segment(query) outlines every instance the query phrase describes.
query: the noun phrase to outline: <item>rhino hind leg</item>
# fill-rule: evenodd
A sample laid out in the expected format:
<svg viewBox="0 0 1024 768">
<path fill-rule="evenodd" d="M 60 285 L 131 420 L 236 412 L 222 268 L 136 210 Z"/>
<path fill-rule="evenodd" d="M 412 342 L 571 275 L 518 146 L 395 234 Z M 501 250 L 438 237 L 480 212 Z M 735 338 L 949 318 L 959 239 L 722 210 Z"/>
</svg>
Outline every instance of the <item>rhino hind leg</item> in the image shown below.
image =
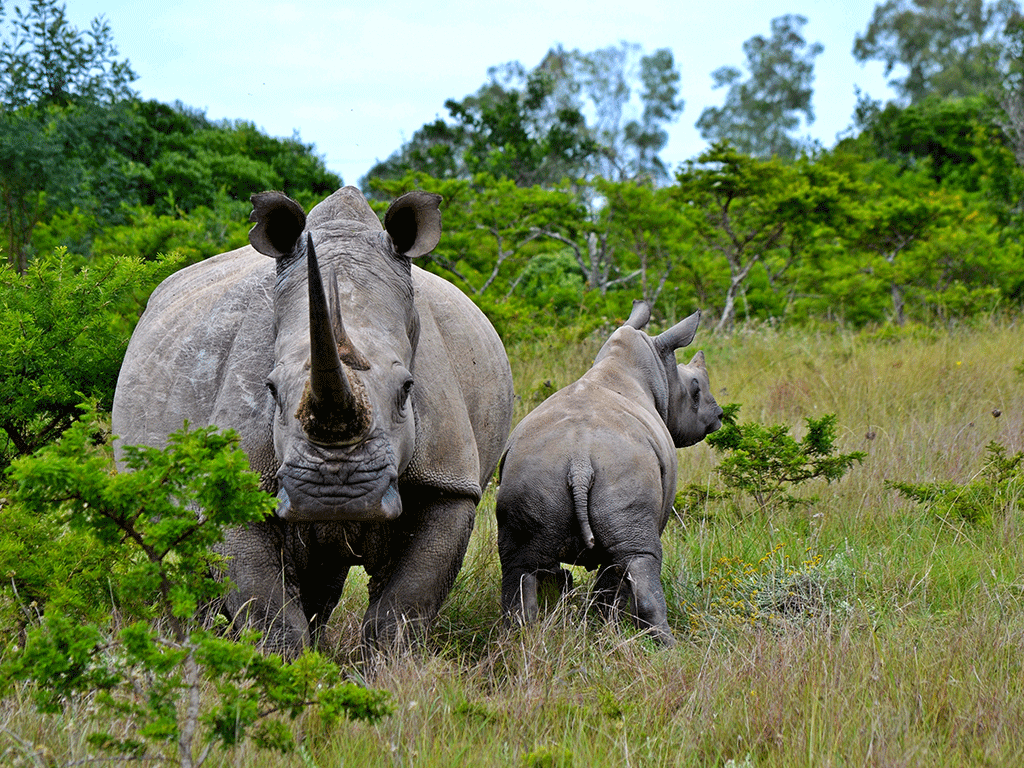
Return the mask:
<svg viewBox="0 0 1024 768">
<path fill-rule="evenodd" d="M 626 567 L 627 579 L 631 587 L 634 619 L 639 627 L 649 632 L 652 638 L 667 648 L 676 644 L 668 624 L 666 600 L 660 578 L 661 566 L 660 559 L 648 555 L 631 559 Z"/>
<path fill-rule="evenodd" d="M 367 570 L 370 575 L 369 604 L 362 625 L 363 649 L 373 652 L 387 652 L 400 649 L 423 634 L 434 620 L 452 588 L 463 561 L 475 521 L 476 501 L 467 497 L 456 497 L 433 493 L 411 495 L 403 492 L 403 506 L 407 509 L 397 521 L 380 525 L 367 539 Z"/>
<path fill-rule="evenodd" d="M 630 558 L 625 565 L 616 564 L 602 567 L 595 582 L 593 590 L 593 602 L 606 620 L 615 620 L 625 613 L 629 613 L 637 626 L 649 633 L 652 638 L 660 644 L 669 647 L 676 643 L 667 622 L 667 607 L 660 579 L 661 564 L 658 558 L 648 555 Z"/>
<path fill-rule="evenodd" d="M 539 606 L 538 595 L 540 585 L 537 571 L 529 568 L 509 568 L 502 571 L 502 611 L 506 624 L 512 626 L 536 621 L 539 614 Z"/>
</svg>

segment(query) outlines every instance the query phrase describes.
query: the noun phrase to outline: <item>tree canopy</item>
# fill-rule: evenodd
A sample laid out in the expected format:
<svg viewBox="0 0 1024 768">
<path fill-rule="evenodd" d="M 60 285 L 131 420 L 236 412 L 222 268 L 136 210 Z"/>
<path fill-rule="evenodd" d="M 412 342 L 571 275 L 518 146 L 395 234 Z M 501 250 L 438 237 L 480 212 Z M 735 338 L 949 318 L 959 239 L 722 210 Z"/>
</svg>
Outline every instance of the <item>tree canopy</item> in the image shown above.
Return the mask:
<svg viewBox="0 0 1024 768">
<path fill-rule="evenodd" d="M 667 178 L 668 172 L 658 154 L 667 142 L 666 126 L 678 118 L 684 103 L 679 97 L 679 75 L 671 52 L 665 48 L 645 56 L 638 44 L 625 43 L 588 52 L 552 47 L 537 66 L 529 70 L 517 61 L 489 68 L 488 81 L 475 94 L 444 102 L 450 117 L 426 124 L 389 158 L 373 166 L 361 182 L 365 190 L 372 190 L 372 179 L 397 179 L 411 172 L 423 172 L 439 178 L 471 178 L 478 172 L 508 178 L 520 185 L 554 185 L 566 178 Z"/>
<path fill-rule="evenodd" d="M 887 0 L 876 6 L 866 30 L 854 38 L 853 55 L 859 62 L 882 61 L 888 77 L 900 66 L 906 72 L 888 82 L 909 103 L 917 103 L 930 95 L 942 98 L 979 95 L 997 84 L 1006 65 L 1007 37 L 1009 29 L 1020 22 L 1021 8 L 1015 0 Z"/>
<path fill-rule="evenodd" d="M 771 37 L 756 35 L 743 44 L 749 77 L 743 81 L 741 70 L 730 66 L 721 67 L 712 73 L 715 88 L 728 87 L 725 102 L 722 107 L 708 107 L 701 114 L 696 124 L 703 138 L 713 142 L 727 140 L 742 152 L 762 158 L 776 157 L 793 159 L 805 143 L 791 134 L 801 125 L 800 113 L 808 124 L 815 120 L 812 104 L 814 59 L 824 50 L 820 42 L 808 45 L 801 32 L 808 19 L 798 15 L 786 15 L 771 20 Z"/>
</svg>

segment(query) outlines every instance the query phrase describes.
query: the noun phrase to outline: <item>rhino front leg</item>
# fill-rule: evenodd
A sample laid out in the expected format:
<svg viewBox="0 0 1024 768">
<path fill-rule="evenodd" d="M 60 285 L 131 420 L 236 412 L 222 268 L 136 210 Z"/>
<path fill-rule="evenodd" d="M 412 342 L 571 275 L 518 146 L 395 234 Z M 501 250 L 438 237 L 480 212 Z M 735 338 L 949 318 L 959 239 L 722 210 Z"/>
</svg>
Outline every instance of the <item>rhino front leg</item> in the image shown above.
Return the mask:
<svg viewBox="0 0 1024 768">
<path fill-rule="evenodd" d="M 435 495 L 410 497 L 403 492 L 403 504 L 407 511 L 394 523 L 381 525 L 368 537 L 367 570 L 370 574 L 369 605 L 363 621 L 362 636 L 364 648 L 386 652 L 400 646 L 413 636 L 422 634 L 437 615 L 444 600 L 450 592 L 463 561 L 475 521 L 476 503 L 472 498 Z"/>
<path fill-rule="evenodd" d="M 223 611 L 236 626 L 254 628 L 263 633 L 262 645 L 266 650 L 296 656 L 310 641 L 307 618 L 302 606 L 298 575 L 288 551 L 286 531 L 277 521 L 270 520 L 228 530 L 218 550 L 228 558 L 226 575 L 235 587 L 223 599 Z"/>
</svg>

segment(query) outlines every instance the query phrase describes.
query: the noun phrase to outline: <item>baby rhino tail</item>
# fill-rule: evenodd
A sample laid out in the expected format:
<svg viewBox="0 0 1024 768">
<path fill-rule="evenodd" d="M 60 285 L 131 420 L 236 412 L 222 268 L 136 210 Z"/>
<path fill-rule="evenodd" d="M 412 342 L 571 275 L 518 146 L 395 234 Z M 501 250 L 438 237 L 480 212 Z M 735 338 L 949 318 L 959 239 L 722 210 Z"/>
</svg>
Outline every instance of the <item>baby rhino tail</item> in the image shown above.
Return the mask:
<svg viewBox="0 0 1024 768">
<path fill-rule="evenodd" d="M 570 461 L 567 478 L 568 486 L 571 495 L 576 517 L 581 528 L 583 541 L 588 549 L 594 548 L 595 541 L 589 518 L 589 491 L 593 482 L 593 467 L 587 458 L 574 458 Z"/>
</svg>

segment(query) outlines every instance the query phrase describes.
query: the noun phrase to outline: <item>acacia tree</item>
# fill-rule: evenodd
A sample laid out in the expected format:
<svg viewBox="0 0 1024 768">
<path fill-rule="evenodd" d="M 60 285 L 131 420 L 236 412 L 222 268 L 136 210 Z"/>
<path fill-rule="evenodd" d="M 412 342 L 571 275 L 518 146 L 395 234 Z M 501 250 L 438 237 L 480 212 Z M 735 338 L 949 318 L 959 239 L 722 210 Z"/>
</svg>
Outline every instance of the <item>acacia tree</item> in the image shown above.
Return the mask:
<svg viewBox="0 0 1024 768">
<path fill-rule="evenodd" d="M 422 173 L 411 173 L 398 180 L 373 179 L 372 187 L 377 196 L 389 200 L 412 189 L 420 189 L 440 194 L 443 199 L 441 208 L 444 230 L 441 241 L 431 254 L 419 260 L 452 278 L 464 291 L 476 297 L 508 292 L 532 257 L 544 249 L 540 242 L 556 222 L 579 221 L 583 214 L 575 194 L 567 188 L 546 189 L 540 186 L 522 187 L 507 178 L 498 178 L 489 174 L 478 174 L 472 179 L 436 179 Z M 375 201 L 375 205 L 381 214 L 388 203 Z"/>
<path fill-rule="evenodd" d="M 668 187 L 656 187 L 652 184 L 635 181 L 618 182 L 599 180 L 596 187 L 607 209 L 607 239 L 611 240 L 618 258 L 618 270 L 626 282 L 636 278 L 642 298 L 653 305 L 657 303 L 669 280 L 676 273 L 681 257 L 688 247 L 693 227 L 689 220 L 674 202 L 673 190 Z"/>
<path fill-rule="evenodd" d="M 808 45 L 801 31 L 807 20 L 804 16 L 788 14 L 771 20 L 771 37 L 755 36 L 743 43 L 749 77 L 743 81 L 741 70 L 730 66 L 720 67 L 711 74 L 715 88 L 729 87 L 722 107 L 708 107 L 701 114 L 696 124 L 703 138 L 710 141 L 727 140 L 740 151 L 761 158 L 778 157 L 790 160 L 797 155 L 802 144 L 790 134 L 799 127 L 801 113 L 808 124 L 815 120 L 811 103 L 814 60 L 824 50 L 820 42 Z"/>
<path fill-rule="evenodd" d="M 785 290 L 785 275 L 819 247 L 827 247 L 841 225 L 851 216 L 849 199 L 857 193 L 840 172 L 832 171 L 809 160 L 788 165 L 775 158 L 764 160 L 750 157 L 724 142 L 715 144 L 679 171 L 673 192 L 677 203 L 693 223 L 697 243 L 705 252 L 725 261 L 729 272 L 716 331 L 729 327 L 735 321 L 737 300 L 745 290 L 755 267 L 763 268 L 765 281 L 774 290 Z M 704 268 L 716 273 L 720 267 L 713 261 Z"/>
<path fill-rule="evenodd" d="M 883 178 L 873 183 L 864 200 L 859 227 L 854 238 L 855 245 L 875 258 L 867 260 L 866 268 L 887 283 L 892 305 L 893 321 L 901 327 L 906 321 L 906 293 L 909 286 L 926 284 L 932 270 L 928 262 L 942 255 L 942 249 L 928 249 L 931 241 L 938 238 L 945 227 L 966 224 L 969 213 L 958 196 L 944 192 L 926 178 L 912 173 L 896 177 Z"/>
</svg>

